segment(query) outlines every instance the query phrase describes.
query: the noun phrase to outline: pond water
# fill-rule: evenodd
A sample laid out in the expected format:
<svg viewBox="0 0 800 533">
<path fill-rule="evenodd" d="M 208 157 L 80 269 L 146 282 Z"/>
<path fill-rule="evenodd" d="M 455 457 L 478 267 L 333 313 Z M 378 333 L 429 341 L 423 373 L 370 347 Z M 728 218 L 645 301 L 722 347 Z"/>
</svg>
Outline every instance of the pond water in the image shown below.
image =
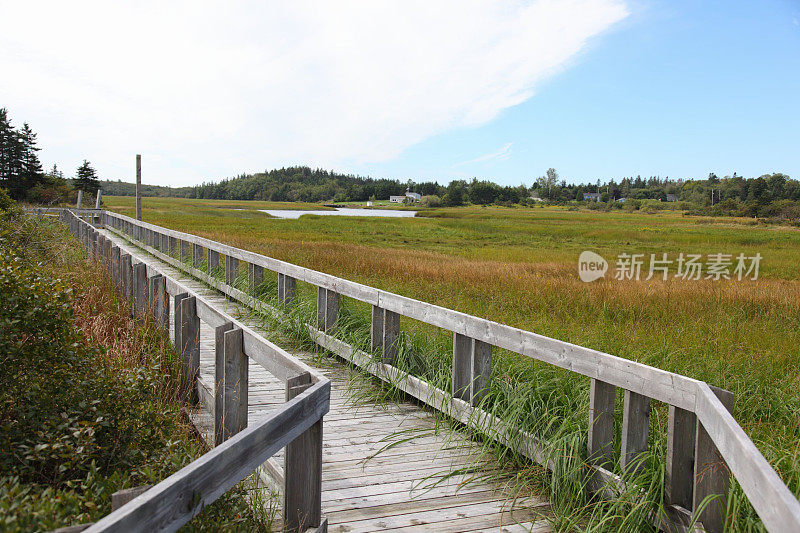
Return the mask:
<svg viewBox="0 0 800 533">
<path fill-rule="evenodd" d="M 258 210 L 278 218 L 296 219 L 303 215 L 351 216 L 372 217 L 415 217 L 416 211 L 393 210 L 375 209 L 341 208 L 335 208 L 335 210 Z"/>
</svg>

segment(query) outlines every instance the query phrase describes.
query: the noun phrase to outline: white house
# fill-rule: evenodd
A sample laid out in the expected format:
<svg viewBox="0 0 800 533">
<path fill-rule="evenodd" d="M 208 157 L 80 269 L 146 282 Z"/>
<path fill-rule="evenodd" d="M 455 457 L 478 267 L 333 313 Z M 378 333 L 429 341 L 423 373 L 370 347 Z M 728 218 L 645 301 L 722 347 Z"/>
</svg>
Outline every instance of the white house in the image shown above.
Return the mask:
<svg viewBox="0 0 800 533">
<path fill-rule="evenodd" d="M 420 193 L 409 192 L 411 191 L 406 191 L 405 195 L 401 196 L 390 196 L 389 201 L 392 203 L 403 203 L 407 200 L 410 202 L 415 202 L 420 201 L 421 197 Z"/>
</svg>

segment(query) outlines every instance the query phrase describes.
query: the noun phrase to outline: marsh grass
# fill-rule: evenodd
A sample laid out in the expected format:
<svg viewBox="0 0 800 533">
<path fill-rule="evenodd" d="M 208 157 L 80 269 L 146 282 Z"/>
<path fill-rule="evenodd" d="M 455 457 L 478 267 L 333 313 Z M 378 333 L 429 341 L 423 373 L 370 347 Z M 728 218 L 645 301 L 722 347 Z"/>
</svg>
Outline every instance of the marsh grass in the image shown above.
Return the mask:
<svg viewBox="0 0 800 533">
<path fill-rule="evenodd" d="M 99 449 L 91 442 L 60 461 L 62 468 L 74 463 L 77 473 L 56 483 L 32 482 L 4 471 L 0 479 L 0 518 L 4 530 L 48 530 L 60 526 L 96 520 L 110 512 L 111 493 L 134 486 L 157 483 L 206 452 L 204 444 L 196 440 L 190 423 L 182 410 L 186 393 L 180 380 L 181 363 L 168 336 L 149 320 L 135 320 L 132 315 L 132 304 L 121 296 L 100 263 L 87 255 L 64 226 L 54 221 L 19 215 L 12 225 L 0 227 L 5 238 L 8 227 L 18 245 L 16 250 L 37 272 L 55 279 L 70 291 L 71 319 L 80 334 L 80 342 L 91 350 L 93 367 L 101 369 L 98 377 L 112 390 L 125 392 L 118 397 L 84 399 L 81 394 L 95 377 L 83 376 L 64 392 L 64 399 L 95 401 L 114 417 L 105 423 L 122 424 L 126 434 L 121 436 L 110 453 Z M 184 531 L 271 531 L 275 522 L 275 501 L 256 487 L 257 479 L 252 475 L 216 501 L 184 527 Z M 111 458 L 102 462 L 88 461 L 99 453 Z M 42 439 L 50 435 L 42 431 L 40 446 L 44 448 L 53 444 Z M 104 423 L 98 421 L 98 433 Z"/>
<path fill-rule="evenodd" d="M 648 214 L 576 212 L 554 209 L 463 208 L 427 212 L 432 218 L 394 219 L 348 219 L 344 217 L 304 217 L 298 220 L 269 220 L 244 215 L 211 217 L 205 209 L 188 210 L 169 202 L 144 212 L 147 220 L 394 292 L 620 356 L 721 386 L 735 393 L 734 416 L 796 496 L 800 496 L 800 299 L 800 233 L 797 229 L 756 224 L 749 220 L 683 217 L 680 213 Z M 588 383 L 586 379 L 515 354 L 495 350 L 492 386 L 483 408 L 546 440 L 560 475 L 547 476 L 554 506 L 587 528 L 606 529 L 640 515 L 632 497 L 609 504 L 582 500 L 587 470 L 583 462 L 588 414 Z M 760 253 L 764 256 L 759 281 L 603 281 L 585 285 L 576 276 L 577 255 L 588 248 L 608 258 L 622 252 L 657 253 Z M 397 362 L 401 369 L 449 391 L 450 341 L 434 328 L 403 319 L 404 343 Z M 340 327 L 335 335 L 368 352 L 368 314 L 343 300 Z M 666 431 L 666 406 L 654 404 L 650 430 L 652 452 L 645 472 L 663 477 L 663 444 Z M 753 531 L 762 527 L 738 485 L 733 483 L 728 503 L 731 531 Z M 314 292 L 301 291 L 295 313 L 314 323 Z M 299 322 L 290 320 L 285 331 L 308 349 L 313 345 Z M 649 513 L 658 512 L 659 492 L 646 490 Z M 400 393 L 386 391 L 377 394 L 387 397 Z M 506 450 L 501 457 L 513 459 Z"/>
</svg>

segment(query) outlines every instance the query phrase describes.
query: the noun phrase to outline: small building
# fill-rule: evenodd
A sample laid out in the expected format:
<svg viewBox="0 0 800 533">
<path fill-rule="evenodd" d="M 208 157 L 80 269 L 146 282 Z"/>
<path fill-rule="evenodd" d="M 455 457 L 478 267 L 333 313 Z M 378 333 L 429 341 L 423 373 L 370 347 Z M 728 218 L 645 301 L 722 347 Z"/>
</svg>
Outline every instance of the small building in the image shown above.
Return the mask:
<svg viewBox="0 0 800 533">
<path fill-rule="evenodd" d="M 669 202 L 677 202 L 678 200 L 678 199 L 677 195 L 673 194 L 667 194 L 666 197 L 666 201 Z"/>
<path fill-rule="evenodd" d="M 389 198 L 389 202 L 392 203 L 403 203 L 405 200 L 406 196 L 404 195 L 391 195 Z"/>
<path fill-rule="evenodd" d="M 406 191 L 405 195 L 406 197 L 411 199 L 411 201 L 420 201 L 421 197 L 421 194 L 413 192 Z"/>
<path fill-rule="evenodd" d="M 622 198 L 617 199 L 617 202 L 621 203 L 625 203 L 626 202 L 626 198 L 624 197 L 620 197 Z"/>
<path fill-rule="evenodd" d="M 583 199 L 586 201 L 592 201 L 599 202 L 601 198 L 601 193 L 598 192 L 594 193 L 588 192 L 584 192 L 583 195 Z"/>
</svg>

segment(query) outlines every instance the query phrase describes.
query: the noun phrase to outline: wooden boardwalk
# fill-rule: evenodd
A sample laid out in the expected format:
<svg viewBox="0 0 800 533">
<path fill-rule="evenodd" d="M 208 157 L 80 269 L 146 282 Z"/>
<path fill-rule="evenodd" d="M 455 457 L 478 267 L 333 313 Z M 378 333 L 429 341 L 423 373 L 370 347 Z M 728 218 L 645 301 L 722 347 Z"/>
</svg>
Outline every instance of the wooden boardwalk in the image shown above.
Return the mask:
<svg viewBox="0 0 800 533">
<path fill-rule="evenodd" d="M 325 358 L 321 365 L 318 355 L 295 351 L 294 356 L 317 368 L 331 380 L 330 412 L 324 417 L 322 501 L 323 512 L 328 518 L 330 532 L 395 531 L 526 531 L 543 532 L 552 531 L 546 519 L 550 504 L 542 497 L 530 496 L 513 501 L 498 467 L 465 433 L 442 428 L 431 413 L 410 402 L 376 403 L 355 400 L 352 388 L 353 369 L 332 357 Z M 103 230 L 104 234 L 122 249 L 171 277 L 254 329 L 260 329 L 255 322 L 246 320 L 248 310 L 168 264 L 127 243 L 109 231 Z M 257 364 L 249 364 L 248 417 L 252 422 L 285 402 L 285 384 Z M 200 395 L 202 410 L 196 417 L 196 424 L 208 441 L 213 442 L 211 422 L 213 410 L 214 354 L 214 330 L 201 322 Z M 485 465 L 492 476 L 459 473 L 476 465 Z M 282 476 L 282 451 L 271 462 L 272 471 Z M 266 338 L 276 336 L 263 331 Z M 175 315 L 170 301 L 170 316 Z"/>
</svg>

